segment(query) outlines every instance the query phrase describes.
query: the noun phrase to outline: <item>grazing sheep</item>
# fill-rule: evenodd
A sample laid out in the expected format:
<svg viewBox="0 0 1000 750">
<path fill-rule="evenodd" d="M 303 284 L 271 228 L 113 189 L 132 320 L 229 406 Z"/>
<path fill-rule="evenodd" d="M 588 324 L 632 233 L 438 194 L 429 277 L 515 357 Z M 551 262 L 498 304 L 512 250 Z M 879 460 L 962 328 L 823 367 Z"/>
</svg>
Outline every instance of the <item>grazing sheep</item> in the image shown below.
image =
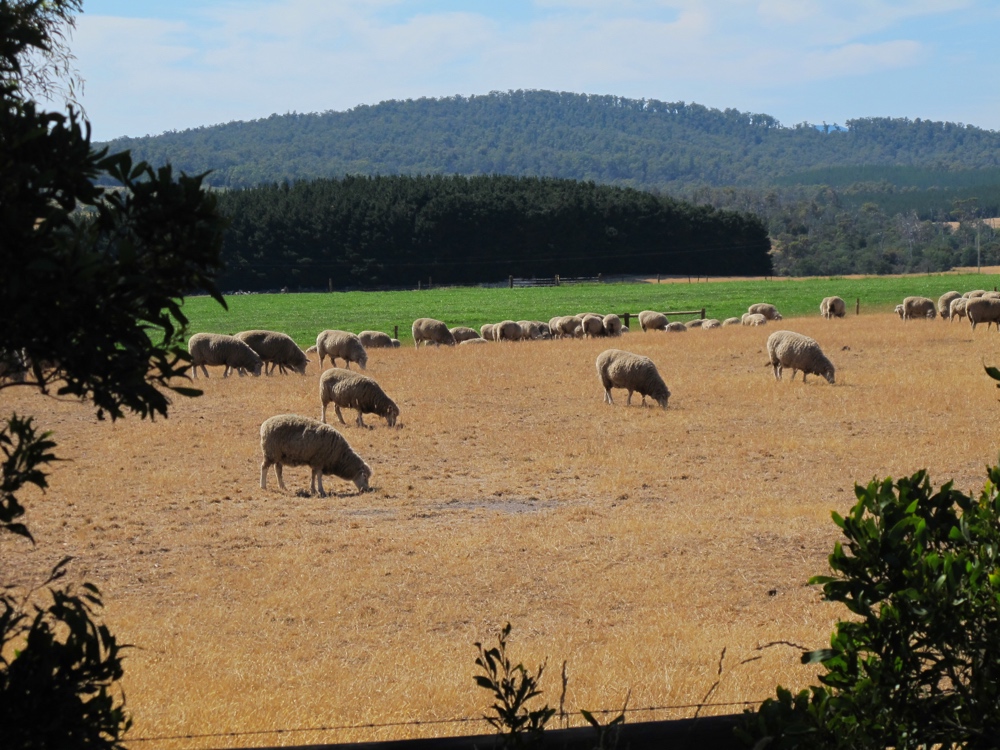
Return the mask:
<svg viewBox="0 0 1000 750">
<path fill-rule="evenodd" d="M 365 349 L 378 348 L 394 348 L 393 339 L 386 333 L 379 331 L 371 331 L 367 330 L 359 333 L 358 337 Z"/>
<path fill-rule="evenodd" d="M 459 345 L 478 344 L 484 344 L 489 343 L 487 340 L 481 337 L 477 336 L 478 337 L 462 340 L 464 341 L 459 342 Z"/>
<path fill-rule="evenodd" d="M 582 320 L 582 327 L 584 336 L 589 338 L 596 337 L 601 337 L 606 334 L 603 322 L 603 317 L 596 314 L 587 314 Z"/>
<path fill-rule="evenodd" d="M 238 333 L 234 336 L 247 344 L 254 350 L 265 364 L 264 373 L 270 375 L 276 368 L 284 375 L 286 367 L 300 374 L 305 375 L 307 365 L 310 361 L 306 354 L 294 341 L 291 337 L 283 333 L 264 330 L 251 330 Z"/>
<path fill-rule="evenodd" d="M 559 329 L 559 322 L 564 316 L 555 316 L 549 320 L 548 325 L 551 338 L 562 338 L 563 334 Z"/>
<path fill-rule="evenodd" d="M 956 291 L 949 291 L 940 296 L 937 303 L 937 310 L 943 321 L 944 320 L 950 320 L 950 307 L 952 302 L 956 299 L 961 299 L 962 295 Z"/>
<path fill-rule="evenodd" d="M 904 314 L 904 308 L 902 304 L 900 304 L 895 306 L 894 310 L 897 315 L 903 320 Z"/>
<path fill-rule="evenodd" d="M 936 315 L 936 311 L 935 302 L 929 298 L 918 296 L 909 296 L 904 299 L 902 304 L 903 310 L 903 320 L 916 319 L 933 319 Z"/>
<path fill-rule="evenodd" d="M 966 314 L 974 331 L 978 323 L 987 323 L 987 330 L 990 324 L 996 324 L 999 332 L 1000 330 L 1000 300 L 991 298 L 980 297 L 967 299 L 966 310 Z"/>
<path fill-rule="evenodd" d="M 559 318 L 558 324 L 558 330 L 561 336 L 575 338 L 583 336 L 582 321 L 579 317 L 575 316 L 563 316 Z"/>
<path fill-rule="evenodd" d="M 722 321 L 722 324 L 725 328 L 726 326 L 741 325 L 742 323 L 741 318 L 735 317 L 729 317 Z"/>
<path fill-rule="evenodd" d="M 767 324 L 767 318 L 761 313 L 748 313 L 743 314 L 741 321 L 742 325 L 747 326 L 761 326 Z"/>
<path fill-rule="evenodd" d="M 662 330 L 669 333 L 676 332 L 685 332 L 689 330 L 687 326 L 684 323 L 677 321 L 666 324 L 668 325 Z"/>
<path fill-rule="evenodd" d="M 987 299 L 1000 299 L 1000 291 L 988 291 L 980 297 L 982 298 Z"/>
<path fill-rule="evenodd" d="M 490 341 L 494 340 L 494 332 L 495 324 L 485 324 L 481 326 L 480 333 L 481 337 L 485 340 Z"/>
<path fill-rule="evenodd" d="M 980 289 L 966 292 L 962 296 L 967 299 L 971 299 L 980 297 L 986 294 L 986 290 Z"/>
<path fill-rule="evenodd" d="M 846 316 L 846 306 L 845 302 L 842 298 L 835 296 L 826 297 L 821 301 L 820 310 L 822 316 L 827 319 L 831 319 L 835 317 L 842 318 Z"/>
<path fill-rule="evenodd" d="M 263 456 L 260 474 L 260 488 L 266 490 L 266 479 L 268 470 L 273 464 L 279 487 L 285 491 L 282 474 L 282 466 L 308 466 L 312 469 L 310 493 L 318 490 L 319 496 L 324 497 L 323 478 L 324 472 L 353 482 L 361 493 L 369 490 L 368 481 L 372 473 L 371 469 L 351 448 L 344 437 L 333 427 L 309 418 L 291 414 L 272 416 L 263 422 L 260 429 L 261 445 Z"/>
<path fill-rule="evenodd" d="M 261 358 L 248 344 L 233 336 L 209 333 L 199 333 L 189 337 L 188 348 L 191 359 L 191 366 L 195 379 L 198 375 L 197 367 L 201 367 L 205 377 L 209 377 L 206 365 L 215 366 L 224 366 L 223 378 L 227 377 L 234 368 L 242 378 L 248 370 L 255 376 L 259 376 L 263 365 Z"/>
<path fill-rule="evenodd" d="M 718 319 L 705 319 L 702 323 L 701 328 L 705 330 L 717 328 L 720 328 L 722 324 Z"/>
<path fill-rule="evenodd" d="M 960 297 L 951 302 L 949 313 L 949 322 L 953 321 L 956 316 L 960 319 L 964 319 L 967 313 L 966 308 L 969 301 L 968 298 Z"/>
<path fill-rule="evenodd" d="M 668 322 L 667 318 L 664 314 L 654 311 L 646 310 L 640 312 L 638 316 L 641 328 L 644 332 L 648 330 L 666 330 Z"/>
<path fill-rule="evenodd" d="M 540 321 L 519 320 L 517 323 L 521 330 L 521 340 L 534 340 L 547 338 L 542 327 L 544 324 Z"/>
<path fill-rule="evenodd" d="M 699 328 L 703 327 L 705 320 L 700 318 L 687 321 L 685 324 L 686 328 L 690 329 Z"/>
<path fill-rule="evenodd" d="M 519 341 L 522 336 L 522 328 L 514 321 L 510 320 L 506 320 L 494 325 L 493 332 L 495 341 Z"/>
<path fill-rule="evenodd" d="M 472 328 L 461 326 L 450 329 L 450 331 L 456 343 L 460 343 L 469 339 L 480 338 L 480 334 Z"/>
<path fill-rule="evenodd" d="M 633 392 L 640 392 L 643 406 L 647 395 L 657 402 L 661 408 L 666 408 L 670 393 L 652 360 L 647 357 L 630 353 L 619 349 L 610 349 L 603 352 L 597 357 L 596 366 L 598 374 L 605 391 L 605 403 L 612 404 L 611 388 L 623 388 L 628 391 L 627 404 L 630 404 Z"/>
<path fill-rule="evenodd" d="M 401 346 L 401 342 L 397 339 L 392 337 L 391 341 L 393 349 L 394 348 L 400 348 Z"/>
<path fill-rule="evenodd" d="M 352 333 L 339 330 L 324 330 L 317 336 L 316 345 L 320 365 L 322 368 L 325 356 L 330 356 L 331 366 L 336 367 L 338 358 L 345 360 L 345 366 L 348 370 L 352 361 L 357 363 L 362 370 L 366 369 L 367 357 L 367 352 L 359 337 Z"/>
<path fill-rule="evenodd" d="M 604 330 L 607 336 L 617 336 L 621 335 L 623 325 L 620 317 L 616 314 L 609 314 L 604 316 L 603 321 Z"/>
<path fill-rule="evenodd" d="M 778 321 L 782 320 L 782 317 L 774 305 L 767 303 L 758 303 L 748 306 L 748 313 L 753 314 L 762 314 L 767 320 Z"/>
<path fill-rule="evenodd" d="M 783 368 L 791 368 L 793 381 L 797 371 L 803 371 L 803 383 L 809 373 L 822 376 L 832 385 L 835 381 L 835 368 L 823 353 L 818 343 L 814 339 L 792 331 L 782 330 L 771 334 L 767 341 L 767 350 L 776 380 L 781 380 Z"/>
<path fill-rule="evenodd" d="M 366 412 L 385 418 L 389 427 L 394 426 L 400 412 L 398 407 L 385 393 L 374 379 L 345 369 L 332 368 L 325 371 L 320 378 L 321 422 L 326 423 L 327 404 L 333 403 L 336 415 L 342 424 L 346 424 L 341 413 L 341 407 L 357 409 L 358 413 L 356 422 L 358 426 L 365 427 L 362 416 Z"/>
<path fill-rule="evenodd" d="M 444 322 L 430 318 L 419 318 L 413 322 L 411 331 L 416 348 L 423 342 L 439 346 L 443 344 L 451 346 L 456 345 L 455 338 Z"/>
</svg>

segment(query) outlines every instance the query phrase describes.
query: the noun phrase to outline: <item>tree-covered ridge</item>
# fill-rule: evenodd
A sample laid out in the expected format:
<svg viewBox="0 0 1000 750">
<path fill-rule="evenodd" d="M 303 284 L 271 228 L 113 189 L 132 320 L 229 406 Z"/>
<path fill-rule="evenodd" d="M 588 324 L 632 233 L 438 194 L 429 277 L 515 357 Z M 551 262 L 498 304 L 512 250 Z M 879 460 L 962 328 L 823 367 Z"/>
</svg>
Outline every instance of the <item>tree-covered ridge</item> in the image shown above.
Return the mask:
<svg viewBox="0 0 1000 750">
<path fill-rule="evenodd" d="M 889 118 L 866 118 L 848 121 L 849 130 L 825 133 L 806 123 L 787 128 L 771 116 L 685 103 L 545 91 L 519 90 L 467 97 L 425 98 L 359 106 L 344 112 L 294 113 L 138 138 L 120 138 L 107 144 L 114 149 L 130 149 L 136 159 L 165 161 L 190 174 L 213 170 L 207 181 L 218 187 L 246 187 L 266 182 L 361 174 L 498 174 L 559 177 L 645 188 L 672 189 L 695 185 L 762 185 L 793 172 L 846 165 L 930 166 L 940 171 L 1000 167 L 1000 133 L 960 124 Z"/>
<path fill-rule="evenodd" d="M 363 288 L 375 286 L 415 286 L 420 280 L 443 284 L 475 283 L 517 276 L 588 276 L 631 273 L 764 275 L 772 272 L 766 227 L 755 217 L 686 203 L 640 191 L 568 180 L 495 176 L 352 177 L 267 185 L 220 193 L 219 209 L 231 218 L 222 255 L 227 266 L 219 281 L 225 288 L 298 288 Z"/>
</svg>

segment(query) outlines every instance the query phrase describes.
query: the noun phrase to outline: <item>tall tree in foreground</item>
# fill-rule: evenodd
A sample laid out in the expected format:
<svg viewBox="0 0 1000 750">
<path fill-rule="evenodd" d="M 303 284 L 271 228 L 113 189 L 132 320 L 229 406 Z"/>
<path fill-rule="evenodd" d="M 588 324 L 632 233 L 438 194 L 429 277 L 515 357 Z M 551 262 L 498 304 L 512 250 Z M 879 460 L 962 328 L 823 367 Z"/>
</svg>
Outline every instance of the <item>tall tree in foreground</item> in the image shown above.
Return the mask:
<svg viewBox="0 0 1000 750">
<path fill-rule="evenodd" d="M 98 417 L 116 419 L 130 412 L 143 417 L 167 416 L 169 391 L 192 396 L 199 392 L 175 385 L 185 366 L 183 294 L 205 290 L 225 305 L 212 280 L 219 267 L 223 222 L 199 177 L 173 176 L 170 169 L 132 163 L 129 153 L 111 154 L 91 148 L 89 124 L 71 107 L 64 113 L 43 111 L 32 96 L 52 94 L 71 67 L 65 40 L 82 0 L 0 0 L 0 269 L 0 298 L 4 299 L 4 325 L 0 327 L 0 390 L 21 386 L 94 404 Z M 122 675 L 122 646 L 99 619 L 100 593 L 92 584 L 71 585 L 65 581 L 68 559 L 56 562 L 49 578 L 27 591 L 4 582 L 0 594 L 0 748 L 119 747 L 130 723 L 117 682 Z M 57 460 L 50 434 L 39 430 L 31 417 L 12 414 L 0 428 L 0 542 L 10 545 L 33 543 L 19 497 L 28 485 L 47 488 L 45 465 Z M 100 174 L 108 174 L 124 186 L 111 192 L 93 185 Z"/>
</svg>

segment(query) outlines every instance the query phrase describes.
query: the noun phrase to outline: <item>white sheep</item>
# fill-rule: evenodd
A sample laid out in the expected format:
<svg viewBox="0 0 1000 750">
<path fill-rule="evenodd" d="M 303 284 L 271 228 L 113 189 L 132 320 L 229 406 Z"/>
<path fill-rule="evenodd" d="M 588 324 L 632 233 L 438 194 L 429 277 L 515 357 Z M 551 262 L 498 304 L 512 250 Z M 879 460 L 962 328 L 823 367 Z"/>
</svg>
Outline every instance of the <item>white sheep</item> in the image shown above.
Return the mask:
<svg viewBox="0 0 1000 750">
<path fill-rule="evenodd" d="M 521 330 L 521 340 L 536 340 L 550 337 L 547 335 L 548 326 L 540 321 L 526 320 L 519 320 L 517 323 Z"/>
<path fill-rule="evenodd" d="M 953 321 L 956 315 L 960 320 L 966 318 L 966 310 L 969 299 L 964 297 L 959 297 L 951 302 L 949 310 L 949 322 Z"/>
<path fill-rule="evenodd" d="M 722 326 L 727 327 L 725 326 L 741 325 L 742 323 L 741 318 L 737 317 L 729 317 L 722 321 Z"/>
<path fill-rule="evenodd" d="M 983 297 L 967 299 L 965 311 L 974 331 L 978 323 L 987 323 L 987 330 L 990 324 L 996 324 L 999 331 L 1000 329 L 1000 299 L 996 299 Z"/>
<path fill-rule="evenodd" d="M 966 292 L 962 296 L 967 299 L 971 299 L 980 297 L 986 294 L 986 290 L 978 289 L 980 290 L 975 290 Z"/>
<path fill-rule="evenodd" d="M 514 321 L 508 319 L 494 325 L 493 330 L 494 341 L 519 341 L 522 337 L 522 328 Z"/>
<path fill-rule="evenodd" d="M 902 304 L 897 304 L 894 309 L 895 313 L 902 319 L 904 318 L 904 308 Z"/>
<path fill-rule="evenodd" d="M 663 330 L 669 333 L 684 332 L 689 330 L 687 326 L 683 323 L 678 321 L 667 323 L 667 325 Z"/>
<path fill-rule="evenodd" d="M 367 357 L 367 352 L 359 337 L 355 334 L 339 330 L 324 330 L 317 336 L 316 345 L 316 350 L 319 356 L 319 363 L 322 368 L 325 356 L 330 356 L 331 365 L 335 367 L 337 358 L 345 359 L 345 367 L 349 368 L 351 361 L 356 362 L 362 370 L 366 369 Z"/>
<path fill-rule="evenodd" d="M 494 324 L 484 324 L 480 329 L 480 334 L 483 339 L 489 341 L 494 341 Z"/>
<path fill-rule="evenodd" d="M 722 324 L 718 319 L 705 319 L 702 323 L 701 328 L 704 330 L 708 330 L 718 328 L 720 328 Z"/>
<path fill-rule="evenodd" d="M 902 304 L 903 312 L 902 316 L 903 320 L 918 319 L 933 319 L 936 315 L 936 309 L 935 302 L 927 297 L 917 296 L 909 296 L 904 299 Z"/>
<path fill-rule="evenodd" d="M 603 317 L 596 314 L 586 314 L 582 319 L 582 327 L 584 336 L 588 338 L 597 337 L 603 337 L 606 333 L 603 322 Z"/>
<path fill-rule="evenodd" d="M 471 328 L 463 326 L 460 326 L 449 329 L 456 343 L 461 343 L 466 340 L 471 339 L 480 338 L 480 333 Z"/>
<path fill-rule="evenodd" d="M 814 339 L 792 331 L 782 330 L 771 334 L 767 341 L 767 350 L 776 380 L 781 380 L 783 368 L 791 368 L 793 381 L 797 371 L 803 371 L 803 383 L 809 373 L 822 376 L 832 385 L 835 381 L 835 367 L 823 353 L 818 343 Z"/>
<path fill-rule="evenodd" d="M 694 319 L 686 322 L 685 327 L 689 329 L 695 329 L 703 327 L 705 320 L 700 318 L 698 319 Z"/>
<path fill-rule="evenodd" d="M 826 297 L 821 301 L 820 310 L 822 317 L 827 319 L 838 318 L 844 318 L 846 314 L 846 305 L 844 300 L 837 296 Z"/>
<path fill-rule="evenodd" d="M 323 486 L 323 474 L 331 474 L 353 482 L 361 493 L 369 490 L 368 482 L 373 470 L 352 449 L 344 437 L 334 428 L 310 418 L 292 414 L 272 416 L 261 424 L 260 434 L 263 459 L 260 472 L 260 488 L 266 490 L 266 479 L 269 468 L 274 465 L 279 487 L 285 491 L 282 474 L 283 466 L 310 466 L 311 472 L 310 494 L 317 491 L 322 498 L 326 495 Z"/>
<path fill-rule="evenodd" d="M 188 347 L 194 378 L 198 376 L 198 367 L 201 367 L 205 377 L 209 377 L 206 366 L 225 366 L 223 377 L 228 377 L 231 370 L 236 370 L 241 377 L 249 370 L 255 377 L 260 375 L 263 363 L 259 355 L 245 342 L 233 336 L 209 333 L 197 333 L 189 338 Z"/>
<path fill-rule="evenodd" d="M 1000 291 L 988 291 L 982 295 L 981 298 L 988 299 L 1000 299 Z"/>
<path fill-rule="evenodd" d="M 748 312 L 743 315 L 741 319 L 742 326 L 761 326 L 767 324 L 768 320 L 762 313 L 752 313 Z"/>
<path fill-rule="evenodd" d="M 614 404 L 611 394 L 611 388 L 622 388 L 628 390 L 627 404 L 630 404 L 633 392 L 641 393 L 643 406 L 647 395 L 657 402 L 662 408 L 666 409 L 670 393 L 652 360 L 647 357 L 616 349 L 608 349 L 597 356 L 596 365 L 598 374 L 605 391 L 605 403 Z"/>
<path fill-rule="evenodd" d="M 623 326 L 621 319 L 617 314 L 606 314 L 603 319 L 603 324 L 606 335 L 611 336 L 617 336 L 621 335 Z"/>
<path fill-rule="evenodd" d="M 310 361 L 306 354 L 294 341 L 291 337 L 284 333 L 265 330 L 250 330 L 237 333 L 235 337 L 245 342 L 255 351 L 265 364 L 264 374 L 271 374 L 276 368 L 284 375 L 286 367 L 300 374 L 305 375 L 307 365 Z"/>
<path fill-rule="evenodd" d="M 394 339 L 384 332 L 367 330 L 357 334 L 360 341 L 366 350 L 373 348 L 393 348 L 399 344 L 393 345 Z"/>
<path fill-rule="evenodd" d="M 561 316 L 558 321 L 557 326 L 557 330 L 562 337 L 566 337 L 575 338 L 583 336 L 582 321 L 578 316 Z"/>
<path fill-rule="evenodd" d="M 779 321 L 783 319 L 781 315 L 773 304 L 765 303 L 757 303 L 749 306 L 748 309 L 748 313 L 753 314 L 760 314 L 770 321 Z"/>
<path fill-rule="evenodd" d="M 667 317 L 663 314 L 655 311 L 646 310 L 639 312 L 639 317 L 640 326 L 644 332 L 650 330 L 666 330 L 668 322 Z"/>
<path fill-rule="evenodd" d="M 961 299 L 962 295 L 956 291 L 949 291 L 940 296 L 937 303 L 937 310 L 943 321 L 944 320 L 950 320 L 950 307 L 952 302 L 956 299 Z"/>
<path fill-rule="evenodd" d="M 365 427 L 362 416 L 365 412 L 385 418 L 389 427 L 395 426 L 400 410 L 373 378 L 341 368 L 330 368 L 321 375 L 319 387 L 321 405 L 321 422 L 326 423 L 327 404 L 334 403 L 335 412 L 341 424 L 345 424 L 340 407 L 356 409 L 358 413 L 356 421 L 358 426 Z"/>
<path fill-rule="evenodd" d="M 458 344 L 462 346 L 467 345 L 474 345 L 490 343 L 487 340 L 481 337 L 477 336 L 478 337 L 463 340 Z"/>
<path fill-rule="evenodd" d="M 415 347 L 419 347 L 422 341 L 436 346 L 445 345 L 454 346 L 457 342 L 444 322 L 430 318 L 419 318 L 414 321 L 411 328 L 411 332 L 414 340 Z"/>
</svg>

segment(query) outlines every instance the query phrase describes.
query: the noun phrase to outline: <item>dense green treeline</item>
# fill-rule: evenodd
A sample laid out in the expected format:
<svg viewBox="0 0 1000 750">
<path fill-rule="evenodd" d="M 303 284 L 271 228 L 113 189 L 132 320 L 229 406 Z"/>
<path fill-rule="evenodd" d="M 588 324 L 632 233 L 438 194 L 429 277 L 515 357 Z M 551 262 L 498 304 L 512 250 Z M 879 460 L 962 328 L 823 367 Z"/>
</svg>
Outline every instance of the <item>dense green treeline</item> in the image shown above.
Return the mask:
<svg viewBox="0 0 1000 750">
<path fill-rule="evenodd" d="M 766 227 L 755 217 L 687 203 L 641 191 L 567 180 L 494 176 L 352 177 L 267 185 L 219 193 L 220 210 L 231 219 L 222 255 L 227 267 L 219 279 L 223 287 L 248 289 L 325 288 L 330 281 L 335 288 L 415 286 L 418 281 L 432 279 L 434 284 L 463 284 L 502 280 L 510 276 L 588 276 L 629 273 L 764 275 L 772 273 Z"/>
<path fill-rule="evenodd" d="M 278 115 L 247 122 L 236 122 L 141 138 L 120 138 L 108 144 L 114 149 L 130 149 L 136 158 L 168 163 L 191 174 L 212 170 L 208 183 L 224 187 L 245 187 L 267 182 L 360 174 L 501 174 L 557 177 L 663 190 L 702 185 L 762 185 L 803 170 L 850 165 L 870 165 L 932 167 L 940 172 L 1000 167 L 1000 133 L 954 123 L 884 118 L 850 120 L 846 131 L 825 132 L 805 123 L 786 128 L 770 115 L 709 108 L 698 104 L 544 91 L 507 91 L 478 96 L 391 101 L 341 112 Z"/>
</svg>

